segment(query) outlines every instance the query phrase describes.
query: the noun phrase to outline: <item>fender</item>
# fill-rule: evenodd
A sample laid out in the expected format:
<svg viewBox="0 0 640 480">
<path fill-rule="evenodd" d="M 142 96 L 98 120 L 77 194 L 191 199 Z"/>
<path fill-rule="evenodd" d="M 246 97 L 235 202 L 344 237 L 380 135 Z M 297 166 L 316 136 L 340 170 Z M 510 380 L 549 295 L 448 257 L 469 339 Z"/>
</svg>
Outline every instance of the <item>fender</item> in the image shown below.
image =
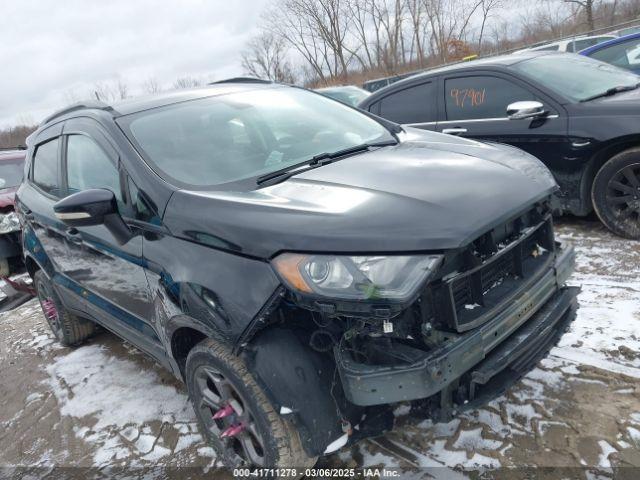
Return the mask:
<svg viewBox="0 0 640 480">
<path fill-rule="evenodd" d="M 283 326 L 263 329 L 247 346 L 241 354 L 256 379 L 265 390 L 276 411 L 294 422 L 299 431 L 304 449 L 310 455 L 315 456 L 323 454 L 328 445 L 345 435 L 345 431 L 358 424 L 366 409 L 347 403 L 332 355 L 318 353 L 309 347 L 304 332 Z"/>
<path fill-rule="evenodd" d="M 166 323 L 166 333 L 167 339 L 171 340 L 178 329 L 186 327 L 197 331 L 207 337 L 218 338 L 219 336 L 215 330 L 209 326 L 185 314 L 181 314 L 173 317 Z"/>
</svg>

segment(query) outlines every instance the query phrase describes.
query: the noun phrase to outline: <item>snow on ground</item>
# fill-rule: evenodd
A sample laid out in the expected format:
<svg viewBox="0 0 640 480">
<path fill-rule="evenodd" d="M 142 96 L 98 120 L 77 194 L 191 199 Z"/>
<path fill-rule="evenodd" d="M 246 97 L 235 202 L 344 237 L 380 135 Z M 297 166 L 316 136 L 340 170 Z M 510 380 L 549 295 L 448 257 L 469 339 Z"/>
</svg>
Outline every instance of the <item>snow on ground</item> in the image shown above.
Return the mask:
<svg viewBox="0 0 640 480">
<path fill-rule="evenodd" d="M 154 461 L 173 452 L 162 445 L 162 440 L 157 438 L 147 426 L 140 433 L 134 425 L 143 425 L 155 419 L 170 425 L 186 425 L 189 432 L 196 430 L 195 415 L 186 395 L 174 387 L 161 384 L 155 371 L 142 370 L 132 361 L 111 356 L 104 346 L 95 344 L 78 348 L 67 355 L 58 357 L 46 368 L 49 378 L 46 382 L 57 398 L 60 414 L 78 418 L 93 417 L 95 421 L 90 432 L 83 430 L 76 432 L 79 438 L 100 445 L 94 457 L 94 464 L 101 465 L 130 457 L 132 453 L 130 449 L 135 449 L 134 453 L 146 460 Z M 196 441 L 203 440 L 199 436 Z"/>
<path fill-rule="evenodd" d="M 551 354 L 514 387 L 482 408 L 459 414 L 447 424 L 413 416 L 410 404 L 400 404 L 393 410 L 397 418 L 397 428 L 379 441 L 364 441 L 321 461 L 325 466 L 376 466 L 397 467 L 409 472 L 425 467 L 434 478 L 467 478 L 470 469 L 525 465 L 538 466 L 584 466 L 587 478 L 609 478 L 616 465 L 640 465 L 640 246 L 612 236 L 595 222 L 575 222 L 559 227 L 560 238 L 574 242 L 578 256 L 577 271 L 570 283 L 583 287 L 579 299 L 581 306 L 574 324 Z M 0 465 L 83 466 L 198 466 L 206 469 L 215 464 L 215 452 L 203 442 L 184 388 L 172 376 L 129 345 L 105 331 L 77 350 L 65 348 L 54 342 L 35 299 L 13 311 L 0 314 L 0 385 L 12 385 L 9 389 L 0 388 Z"/>
</svg>

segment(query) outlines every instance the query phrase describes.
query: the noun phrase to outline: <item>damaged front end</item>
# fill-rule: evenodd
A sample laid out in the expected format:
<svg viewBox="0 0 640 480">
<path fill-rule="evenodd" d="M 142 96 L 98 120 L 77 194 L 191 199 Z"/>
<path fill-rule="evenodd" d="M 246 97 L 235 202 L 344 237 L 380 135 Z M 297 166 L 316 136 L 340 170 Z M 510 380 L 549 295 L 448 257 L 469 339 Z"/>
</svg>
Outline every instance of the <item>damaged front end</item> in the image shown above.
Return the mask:
<svg viewBox="0 0 640 480">
<path fill-rule="evenodd" d="M 362 262 L 323 286 L 326 290 L 346 285 L 344 275 L 351 276 L 353 287 L 348 298 L 330 298 L 307 284 L 329 277 L 322 268 L 305 266 L 305 255 L 289 254 L 275 266 L 289 289 L 273 303 L 273 309 L 264 316 L 260 327 L 270 326 L 249 343 L 247 352 L 257 373 L 278 404 L 294 414 L 309 450 L 316 454 L 328 453 L 326 447 L 379 433 L 392 427 L 388 403 L 418 400 L 425 415 L 444 421 L 452 412 L 481 403 L 503 391 L 512 382 L 525 373 L 556 343 L 574 317 L 578 289 L 564 286 L 574 266 L 574 250 L 555 241 L 549 204 L 545 200 L 489 231 L 463 248 L 416 257 L 400 266 L 405 279 L 389 266 L 375 274 L 390 281 L 374 289 L 362 278 Z M 423 276 L 417 286 L 410 283 Z M 372 269 L 365 272 L 372 279 Z"/>
</svg>

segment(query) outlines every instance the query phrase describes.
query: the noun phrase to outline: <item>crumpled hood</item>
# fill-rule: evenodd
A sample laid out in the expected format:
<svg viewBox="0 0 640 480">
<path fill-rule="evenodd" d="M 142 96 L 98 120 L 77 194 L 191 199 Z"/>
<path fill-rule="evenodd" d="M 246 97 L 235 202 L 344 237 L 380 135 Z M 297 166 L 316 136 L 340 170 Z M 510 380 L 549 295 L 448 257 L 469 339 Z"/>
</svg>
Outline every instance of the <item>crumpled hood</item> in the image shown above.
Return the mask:
<svg viewBox="0 0 640 480">
<path fill-rule="evenodd" d="M 533 203 L 551 194 L 556 187 L 552 177 L 541 163 L 529 155 L 512 147 L 484 143 L 408 128 L 399 144 L 354 156 L 299 174 L 281 183 L 249 192 L 207 192 L 179 191 L 173 195 L 165 214 L 165 223 L 173 234 L 217 247 L 234 250 L 255 257 L 269 258 L 281 251 L 358 252 L 389 252 L 441 250 L 460 247 L 472 241 L 486 231 L 527 209 Z"/>
</svg>

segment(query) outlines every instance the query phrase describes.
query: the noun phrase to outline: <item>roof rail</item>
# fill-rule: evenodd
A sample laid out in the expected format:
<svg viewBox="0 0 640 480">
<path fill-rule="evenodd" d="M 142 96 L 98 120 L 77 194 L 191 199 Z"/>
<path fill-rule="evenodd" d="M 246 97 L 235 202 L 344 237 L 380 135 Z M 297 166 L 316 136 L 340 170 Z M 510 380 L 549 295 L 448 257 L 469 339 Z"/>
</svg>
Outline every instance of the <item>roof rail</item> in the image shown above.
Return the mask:
<svg viewBox="0 0 640 480">
<path fill-rule="evenodd" d="M 268 84 L 273 83 L 272 81 L 250 76 L 239 76 L 212 82 L 207 85 L 221 84 L 226 83 L 251 83 Z"/>
<path fill-rule="evenodd" d="M 48 116 L 40 123 L 41 126 L 49 122 L 54 119 L 64 115 L 78 110 L 89 109 L 98 109 L 106 111 L 113 111 L 113 108 L 107 104 L 101 101 L 97 100 L 89 100 L 72 104 L 64 108 L 59 110 Z"/>
</svg>

